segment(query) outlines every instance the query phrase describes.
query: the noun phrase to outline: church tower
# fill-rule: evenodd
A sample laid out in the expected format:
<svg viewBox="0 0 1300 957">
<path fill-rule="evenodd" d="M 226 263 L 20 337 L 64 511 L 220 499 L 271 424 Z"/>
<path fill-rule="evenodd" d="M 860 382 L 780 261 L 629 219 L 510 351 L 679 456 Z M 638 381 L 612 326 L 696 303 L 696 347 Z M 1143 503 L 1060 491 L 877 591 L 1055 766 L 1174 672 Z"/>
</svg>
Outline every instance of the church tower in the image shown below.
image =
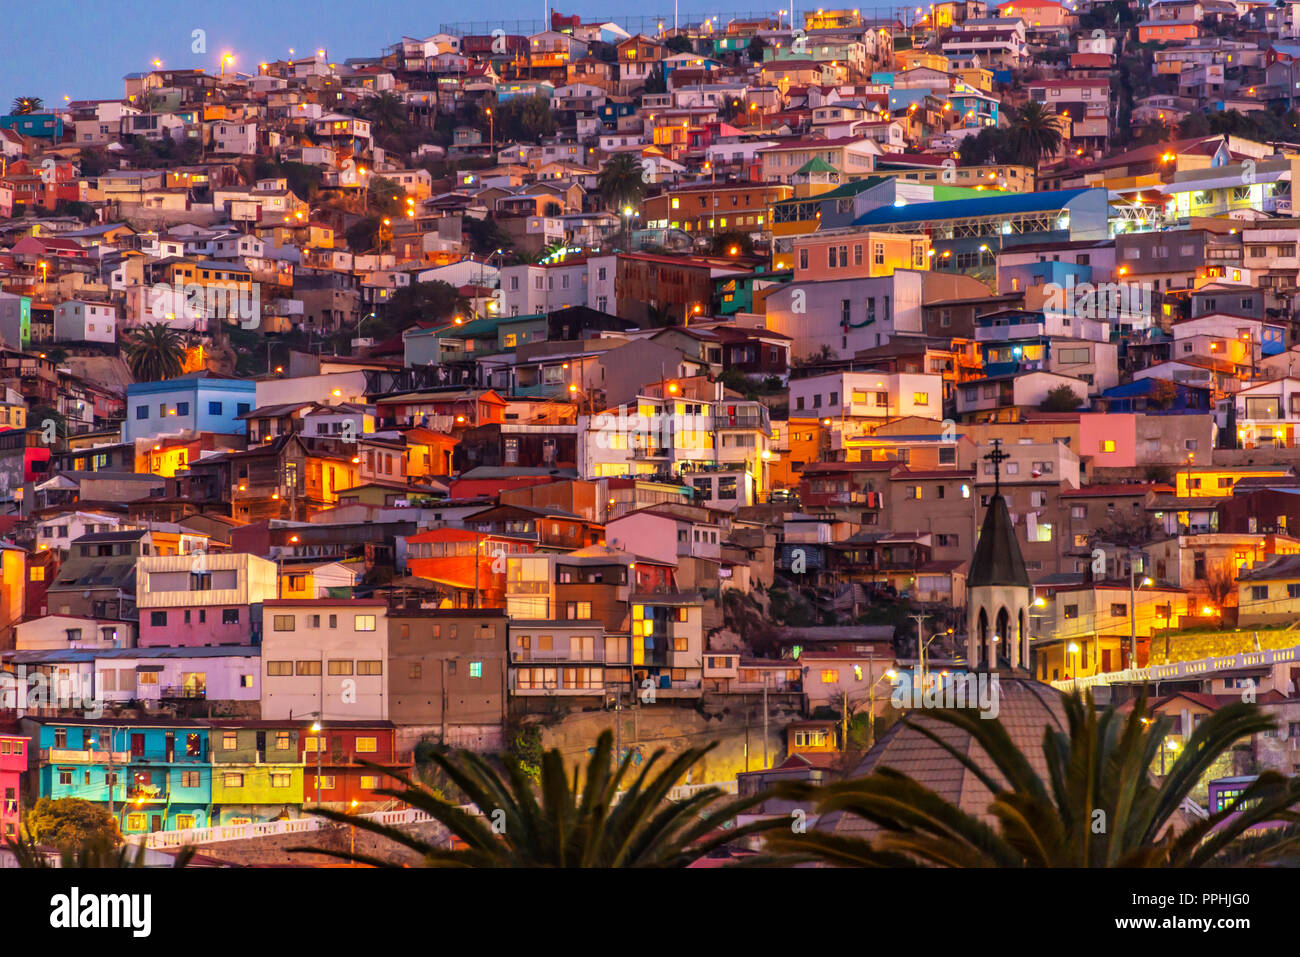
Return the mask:
<svg viewBox="0 0 1300 957">
<path fill-rule="evenodd" d="M 1029 619 L 1031 587 L 1010 515 L 1000 491 L 1000 465 L 1009 455 L 1001 450 L 1001 439 L 993 439 L 993 452 L 983 457 L 993 463 L 995 482 L 990 504 L 986 512 L 967 578 L 967 660 L 970 667 L 1029 669 Z"/>
</svg>

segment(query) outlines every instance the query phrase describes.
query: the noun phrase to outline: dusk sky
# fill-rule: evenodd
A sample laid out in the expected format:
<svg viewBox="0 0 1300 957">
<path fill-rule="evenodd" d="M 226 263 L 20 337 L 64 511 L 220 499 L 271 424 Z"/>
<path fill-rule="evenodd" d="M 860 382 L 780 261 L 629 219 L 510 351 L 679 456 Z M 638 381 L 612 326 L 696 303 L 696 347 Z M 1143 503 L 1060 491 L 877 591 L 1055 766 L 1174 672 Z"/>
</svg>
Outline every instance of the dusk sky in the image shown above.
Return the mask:
<svg viewBox="0 0 1300 957">
<path fill-rule="evenodd" d="M 483 17 L 542 18 L 544 4 L 538 0 L 498 0 L 484 5 L 418 0 L 388 0 L 382 3 L 305 0 L 273 0 L 264 4 L 238 0 L 209 0 L 203 4 L 156 0 L 104 3 L 87 0 L 46 0 L 6 30 L 4 55 L 0 59 L 0 100 L 5 110 L 16 95 L 38 95 L 51 107 L 62 104 L 64 94 L 74 99 L 122 97 L 124 74 L 150 69 L 155 57 L 168 67 L 216 69 L 220 52 L 231 49 L 238 57 L 237 69 L 245 70 L 261 61 L 287 56 L 291 47 L 301 55 L 324 46 L 335 60 L 374 55 L 403 35 L 428 36 L 443 23 Z M 192 31 L 206 30 L 206 54 L 192 53 Z M 574 5 L 559 8 L 567 13 L 581 8 Z"/>
</svg>

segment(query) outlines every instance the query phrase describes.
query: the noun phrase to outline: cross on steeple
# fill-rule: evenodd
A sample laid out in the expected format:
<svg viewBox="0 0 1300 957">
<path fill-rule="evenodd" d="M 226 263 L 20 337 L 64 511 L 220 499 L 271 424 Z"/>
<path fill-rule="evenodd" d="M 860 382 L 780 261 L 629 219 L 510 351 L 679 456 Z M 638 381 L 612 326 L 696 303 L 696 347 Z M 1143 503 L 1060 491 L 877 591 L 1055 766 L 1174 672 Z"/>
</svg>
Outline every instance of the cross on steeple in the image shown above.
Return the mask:
<svg viewBox="0 0 1300 957">
<path fill-rule="evenodd" d="M 995 479 L 994 496 L 1000 495 L 1000 463 L 1012 457 L 1007 453 L 1003 452 L 1001 448 L 1003 441 L 999 438 L 995 438 L 990 441 L 994 449 L 982 458 L 993 463 Z"/>
</svg>

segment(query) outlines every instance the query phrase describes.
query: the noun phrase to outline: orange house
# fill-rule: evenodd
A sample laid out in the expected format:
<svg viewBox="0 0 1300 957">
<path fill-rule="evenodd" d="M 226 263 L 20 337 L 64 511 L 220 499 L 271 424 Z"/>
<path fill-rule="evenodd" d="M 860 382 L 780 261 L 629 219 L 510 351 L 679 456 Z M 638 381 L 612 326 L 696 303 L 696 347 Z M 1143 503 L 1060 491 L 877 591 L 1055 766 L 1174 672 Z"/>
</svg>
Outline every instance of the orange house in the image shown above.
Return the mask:
<svg viewBox="0 0 1300 957">
<path fill-rule="evenodd" d="M 534 541 L 497 534 L 487 534 L 462 528 L 440 528 L 414 534 L 407 538 L 407 571 L 409 575 L 430 580 L 447 587 L 452 607 L 505 607 L 506 556 L 536 551 Z"/>
<path fill-rule="evenodd" d="M 1157 21 L 1147 21 L 1139 25 L 1139 42 L 1175 43 L 1198 38 L 1200 34 L 1200 27 L 1198 23 L 1191 21 Z"/>
</svg>

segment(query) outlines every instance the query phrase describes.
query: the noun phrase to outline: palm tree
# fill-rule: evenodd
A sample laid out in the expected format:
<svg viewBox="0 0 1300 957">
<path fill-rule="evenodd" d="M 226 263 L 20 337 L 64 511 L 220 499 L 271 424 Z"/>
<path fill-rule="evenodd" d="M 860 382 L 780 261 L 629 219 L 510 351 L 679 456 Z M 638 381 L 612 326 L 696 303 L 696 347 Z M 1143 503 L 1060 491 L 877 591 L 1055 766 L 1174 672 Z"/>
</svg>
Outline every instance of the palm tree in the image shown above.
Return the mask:
<svg viewBox="0 0 1300 957">
<path fill-rule="evenodd" d="M 361 113 L 371 121 L 373 131 L 376 136 L 385 138 L 405 132 L 408 124 L 406 105 L 401 96 L 391 91 L 383 91 L 366 99 L 361 105 Z"/>
<path fill-rule="evenodd" d="M 182 375 L 185 348 L 182 336 L 178 331 L 161 322 L 145 324 L 133 332 L 125 345 L 128 365 L 137 382 L 160 381 Z"/>
<path fill-rule="evenodd" d="M 425 786 L 390 771 L 405 787 L 378 791 L 427 813 L 468 846 L 452 851 L 402 830 L 324 808 L 316 814 L 378 834 L 420 853 L 426 866 L 503 867 L 684 867 L 722 846 L 760 832 L 790 825 L 783 816 L 734 827 L 735 816 L 759 804 L 767 795 L 725 800 L 720 788 L 704 788 L 685 800 L 669 800 L 669 790 L 716 745 L 686 750 L 652 775 L 665 750 L 656 751 L 629 784 L 633 755 L 629 752 L 612 772 L 613 733 L 603 731 L 586 766 L 583 786 L 576 771 L 570 782 L 559 749 L 543 754 L 539 782 L 536 786 L 516 758 L 503 754 L 504 777 L 479 755 L 465 751 L 453 756 L 434 754 L 432 760 L 484 816 L 480 817 L 446 801 Z M 387 861 L 364 854 L 295 847 L 296 852 L 323 853 L 376 866 L 393 866 Z"/>
<path fill-rule="evenodd" d="M 21 96 L 15 98 L 12 103 L 10 113 L 16 115 L 24 115 L 34 113 L 41 111 L 44 107 L 42 98 L 34 96 Z"/>
<path fill-rule="evenodd" d="M 608 208 L 621 218 L 623 225 L 625 248 L 628 243 L 628 233 L 630 229 L 630 211 L 639 205 L 644 194 L 646 185 L 643 166 L 639 157 L 629 153 L 619 153 L 609 159 L 602 168 L 597 181 L 598 189 Z"/>
<path fill-rule="evenodd" d="M 1198 725 L 1166 775 L 1157 784 L 1150 773 L 1171 724 L 1167 717 L 1149 718 L 1144 696 L 1126 717 L 1113 706 L 1098 716 L 1090 692 L 1084 700 L 1077 693 L 1064 701 L 1069 733 L 1047 728 L 1042 744 L 1049 780 L 1043 781 L 1000 723 L 966 710 L 932 711 L 931 717 L 966 730 L 992 762 L 998 774 L 985 773 L 967 752 L 916 720 L 908 722 L 980 779 L 994 797 L 987 810 L 997 827 L 968 814 L 905 774 L 883 767 L 867 777 L 817 789 L 791 784 L 778 789 L 780 796 L 817 800 L 820 815 L 836 811 L 866 819 L 880 829 L 876 837 L 863 839 L 820 831 L 772 836 L 770 848 L 841 866 L 1044 867 L 1187 867 L 1258 864 L 1275 858 L 1300 838 L 1300 829 L 1288 825 L 1248 839 L 1244 833 L 1267 822 L 1296 823 L 1300 818 L 1291 808 L 1300 800 L 1300 780 L 1266 771 L 1230 806 L 1180 829 L 1180 809 L 1201 777 L 1241 738 L 1272 729 L 1274 724 L 1255 704 L 1235 703 L 1221 708 Z"/>
<path fill-rule="evenodd" d="M 1054 155 L 1060 150 L 1065 138 L 1064 132 L 1068 119 L 1059 115 L 1052 109 L 1031 99 L 1018 110 L 1010 127 L 1010 143 L 1017 162 L 1034 168 L 1043 159 Z"/>
</svg>

